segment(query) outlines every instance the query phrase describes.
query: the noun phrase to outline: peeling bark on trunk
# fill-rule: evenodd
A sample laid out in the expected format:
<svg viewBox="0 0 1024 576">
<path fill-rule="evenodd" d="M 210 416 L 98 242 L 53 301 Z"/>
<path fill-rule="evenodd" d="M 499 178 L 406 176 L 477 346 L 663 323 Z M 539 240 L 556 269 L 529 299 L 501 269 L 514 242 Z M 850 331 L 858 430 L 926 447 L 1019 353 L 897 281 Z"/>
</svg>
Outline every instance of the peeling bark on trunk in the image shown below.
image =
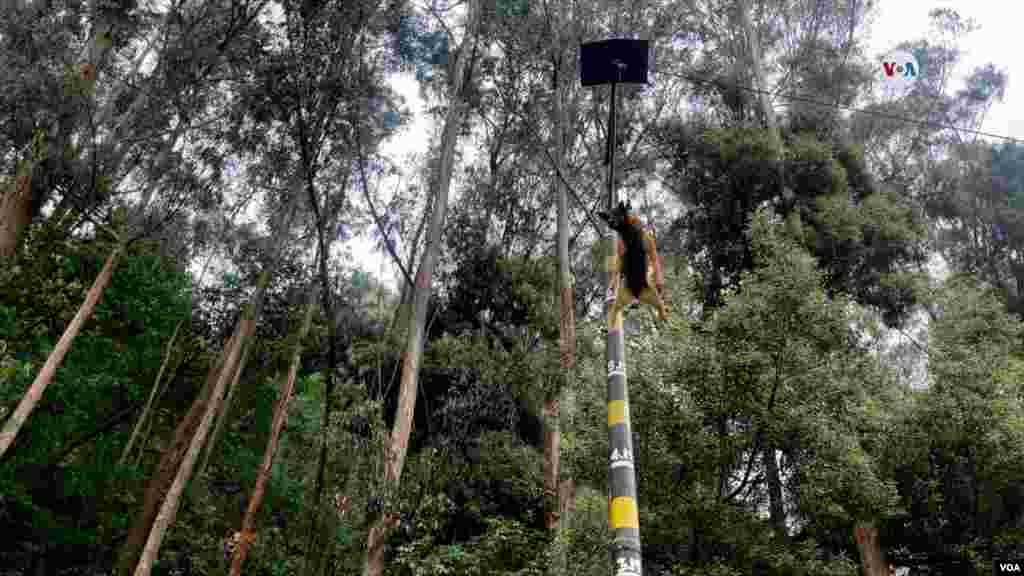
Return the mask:
<svg viewBox="0 0 1024 576">
<path fill-rule="evenodd" d="M 557 201 L 558 265 L 560 322 L 559 331 L 560 362 L 563 375 L 561 390 L 572 390 L 576 354 L 575 313 L 569 250 L 569 211 L 567 191 L 557 174 L 564 173 L 564 147 L 565 113 L 562 103 L 567 66 L 560 40 L 560 29 L 564 20 L 563 5 L 559 3 L 554 24 L 554 55 L 556 64 L 553 80 L 553 92 L 552 123 L 555 136 L 554 149 L 555 173 L 553 177 Z M 560 393 L 556 392 L 552 397 L 546 398 L 543 408 L 544 424 L 544 480 L 546 495 L 554 500 L 546 511 L 545 524 L 548 530 L 558 531 L 560 524 L 560 511 L 563 507 L 559 488 L 560 466 Z"/>
<path fill-rule="evenodd" d="M 145 543 L 163 498 L 178 470 L 188 442 L 192 438 L 210 399 L 210 395 L 220 375 L 227 367 L 227 357 L 236 346 L 239 334 L 240 325 L 225 347 L 221 358 L 216 366 L 209 372 L 203 389 L 193 403 L 189 411 L 177 427 L 173 444 L 164 452 L 157 470 L 148 485 L 144 498 L 142 510 L 133 523 L 126 541 L 121 550 L 116 573 L 127 576 L 135 565 L 139 551 Z"/>
<path fill-rule="evenodd" d="M 176 429 L 174 443 L 165 451 L 158 469 L 148 485 L 142 510 L 137 517 L 121 550 L 116 573 L 126 576 L 131 573 L 141 546 L 150 544 L 146 538 L 156 532 L 157 511 L 163 501 L 166 506 L 164 495 L 176 486 L 185 458 L 190 455 L 204 418 L 209 413 L 210 403 L 217 404 L 223 385 L 239 368 L 238 363 L 242 348 L 251 334 L 260 315 L 267 287 L 279 261 L 282 248 L 282 238 L 275 238 L 273 244 L 275 249 L 269 265 L 262 272 L 253 295 L 232 336 L 222 352 L 218 365 L 210 370 L 203 390 L 193 403 L 189 412 Z M 270 229 L 277 233 L 285 229 L 292 219 L 298 195 L 297 190 L 287 208 L 279 212 L 279 219 Z M 174 503 L 175 510 L 163 515 L 163 523 L 169 524 L 177 510 Z M 203 430 L 197 451 L 201 449 L 207 433 Z M 143 561 L 139 560 L 139 569 L 143 569 Z M 192 463 L 187 469 L 190 476 Z"/>
<path fill-rule="evenodd" d="M 112 277 L 112 272 L 122 253 L 124 247 L 118 246 L 109 256 L 102 270 L 95 280 L 78 311 L 53 350 L 48 357 L 46 362 L 18 405 L 0 432 L 0 462 L 17 436 L 18 432 L 35 407 L 53 378 L 63 359 L 81 328 L 93 313 Z"/>
<path fill-rule="evenodd" d="M 160 546 L 167 529 L 173 523 L 184 488 L 191 476 L 192 469 L 204 444 L 215 414 L 221 402 L 228 378 L 241 368 L 237 365 L 241 356 L 241 350 L 247 340 L 255 332 L 256 318 L 253 310 L 240 323 L 237 338 L 213 387 L 210 399 L 195 432 L 192 436 L 179 468 L 154 521 L 137 567 L 133 576 L 148 576 L 159 551 Z"/>
<path fill-rule="evenodd" d="M 229 385 L 225 400 L 217 413 L 215 424 L 209 440 L 206 445 L 200 465 L 196 471 L 196 477 L 201 478 L 208 464 L 211 452 L 215 449 L 232 404 L 234 394 L 237 389 L 240 378 L 247 361 L 249 352 L 251 351 L 251 345 L 245 345 L 242 354 L 241 359 Z"/>
<path fill-rule="evenodd" d="M 557 531 L 559 527 L 560 515 L 558 511 L 560 507 L 558 486 L 560 457 L 560 431 L 559 427 L 560 407 L 558 397 L 545 401 L 542 411 L 544 424 L 544 484 L 546 496 L 551 500 L 545 512 L 545 525 L 548 530 Z"/>
<path fill-rule="evenodd" d="M 247 557 L 249 545 L 255 538 L 255 518 L 260 508 L 279 444 L 281 434 L 287 420 L 287 408 L 292 395 L 301 357 L 302 345 L 309 331 L 315 306 L 315 290 L 311 285 L 305 316 L 293 354 L 289 372 L 276 407 L 270 437 L 267 443 L 264 456 L 242 525 L 241 536 L 231 567 L 231 576 L 240 576 L 241 567 Z"/>
<path fill-rule="evenodd" d="M 888 568 L 881 547 L 878 528 L 871 523 L 859 523 L 855 528 L 854 533 L 861 561 L 862 569 L 864 576 L 888 576 Z"/>
<path fill-rule="evenodd" d="M 31 163 L 25 163 L 9 186 L 9 190 L 1 191 L 0 204 L 0 258 L 13 258 L 17 252 L 18 242 L 23 231 L 31 223 L 33 198 L 32 193 L 32 177 L 35 166 Z"/>
<path fill-rule="evenodd" d="M 403 361 L 397 410 L 392 431 L 385 448 L 385 483 L 389 489 L 395 489 L 399 484 L 411 430 L 429 301 L 431 294 L 431 285 L 440 247 L 441 233 L 445 220 L 456 145 L 460 127 L 467 115 L 463 94 L 464 83 L 472 73 L 476 57 L 476 22 L 478 7 L 476 2 L 471 1 L 468 7 L 468 19 L 467 36 L 458 50 L 449 106 L 441 142 L 440 160 L 435 181 L 437 189 L 428 235 L 428 241 L 416 276 L 411 319 L 406 339 L 406 351 Z M 364 576 L 381 576 L 384 572 L 384 545 L 389 528 L 393 523 L 393 517 L 387 513 L 369 531 Z"/>
</svg>

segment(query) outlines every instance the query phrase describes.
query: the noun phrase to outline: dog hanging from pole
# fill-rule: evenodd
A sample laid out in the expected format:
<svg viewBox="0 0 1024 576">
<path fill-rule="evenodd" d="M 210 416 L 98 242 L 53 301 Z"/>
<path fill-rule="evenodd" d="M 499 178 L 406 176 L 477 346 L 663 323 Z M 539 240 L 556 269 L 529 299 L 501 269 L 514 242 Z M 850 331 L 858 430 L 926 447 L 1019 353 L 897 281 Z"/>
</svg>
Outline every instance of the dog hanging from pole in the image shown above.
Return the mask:
<svg viewBox="0 0 1024 576">
<path fill-rule="evenodd" d="M 620 283 L 612 311 L 612 315 L 624 309 L 636 300 L 649 305 L 657 310 L 659 320 L 666 322 L 669 312 L 662 298 L 664 291 L 664 277 L 653 233 L 643 230 L 638 217 L 631 212 L 631 204 L 620 202 L 612 213 L 598 212 L 598 215 L 608 223 L 609 227 L 617 232 L 620 238 L 617 244 L 617 259 L 612 273 L 621 275 L 625 281 Z"/>
</svg>

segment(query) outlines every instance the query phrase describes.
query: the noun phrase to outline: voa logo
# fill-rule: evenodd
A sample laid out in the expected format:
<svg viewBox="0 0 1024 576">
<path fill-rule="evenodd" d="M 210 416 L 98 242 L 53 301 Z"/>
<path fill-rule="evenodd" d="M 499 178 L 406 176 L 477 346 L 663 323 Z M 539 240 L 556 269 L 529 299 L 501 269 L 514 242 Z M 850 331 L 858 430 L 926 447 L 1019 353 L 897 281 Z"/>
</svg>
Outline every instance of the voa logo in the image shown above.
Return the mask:
<svg viewBox="0 0 1024 576">
<path fill-rule="evenodd" d="M 879 70 L 880 84 L 885 95 L 891 97 L 900 97 L 906 94 L 917 80 L 920 73 L 920 66 L 912 53 L 901 50 L 897 50 L 884 55 L 881 59 Z"/>
<path fill-rule="evenodd" d="M 1022 573 L 1022 571 L 1019 563 L 999 563 L 999 573 Z"/>
</svg>

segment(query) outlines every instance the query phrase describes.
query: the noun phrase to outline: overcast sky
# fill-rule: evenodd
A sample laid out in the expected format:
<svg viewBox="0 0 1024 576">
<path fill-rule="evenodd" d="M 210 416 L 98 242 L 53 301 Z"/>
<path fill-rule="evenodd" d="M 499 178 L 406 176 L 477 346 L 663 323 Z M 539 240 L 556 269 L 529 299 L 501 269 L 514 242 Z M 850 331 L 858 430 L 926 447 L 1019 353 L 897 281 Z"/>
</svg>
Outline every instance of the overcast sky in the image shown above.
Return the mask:
<svg viewBox="0 0 1024 576">
<path fill-rule="evenodd" d="M 945 1 L 927 0 L 881 0 L 868 39 L 872 54 L 881 55 L 905 40 L 915 40 L 928 35 L 930 23 L 927 13 L 934 8 L 953 8 L 966 18 L 973 18 L 981 28 L 964 39 L 960 45 L 963 54 L 954 89 L 958 88 L 963 77 L 976 67 L 990 62 L 1008 72 L 1010 82 L 1003 102 L 995 105 L 989 112 L 981 131 L 1024 139 L 1024 89 L 1017 87 L 1015 80 L 1024 78 L 1024 63 L 1020 63 L 1015 54 L 1020 47 L 1020 17 L 1024 15 L 1024 4 L 1002 0 Z M 415 121 L 398 137 L 384 144 L 383 151 L 400 165 L 411 166 L 402 160 L 409 154 L 423 154 L 425 150 L 430 123 L 423 114 L 423 101 L 419 98 L 417 84 L 411 73 L 393 76 L 393 86 L 406 98 L 407 104 L 415 113 Z M 367 239 L 356 239 L 348 246 L 364 270 L 380 274 L 382 254 Z M 392 288 L 396 287 L 394 270 L 389 260 L 384 263 L 385 281 Z"/>
</svg>

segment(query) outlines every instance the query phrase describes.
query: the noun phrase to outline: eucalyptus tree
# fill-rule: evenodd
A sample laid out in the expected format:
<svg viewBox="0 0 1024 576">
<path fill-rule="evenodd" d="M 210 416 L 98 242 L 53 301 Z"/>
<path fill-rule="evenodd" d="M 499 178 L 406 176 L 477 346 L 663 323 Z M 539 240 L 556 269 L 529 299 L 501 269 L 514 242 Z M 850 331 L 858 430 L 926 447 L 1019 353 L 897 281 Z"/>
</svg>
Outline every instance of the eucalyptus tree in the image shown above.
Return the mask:
<svg viewBox="0 0 1024 576">
<path fill-rule="evenodd" d="M 5 453 L 53 377 L 83 324 L 88 320 L 104 291 L 127 244 L 153 231 L 155 223 L 151 215 L 145 217 L 155 190 L 172 190 L 177 194 L 166 194 L 156 209 L 166 219 L 188 202 L 200 210 L 210 207 L 209 189 L 194 185 L 203 178 L 193 176 L 189 182 L 161 180 L 169 173 L 174 174 L 181 163 L 173 149 L 193 125 L 181 116 L 170 131 L 174 108 L 149 123 L 134 124 L 151 111 L 154 93 L 165 94 L 175 80 L 191 80 L 176 87 L 200 85 L 254 15 L 243 11 L 226 22 L 202 18 L 213 29 L 194 37 L 220 41 L 215 48 L 190 59 L 174 58 L 174 48 L 165 50 L 155 71 L 149 75 L 149 91 L 124 89 L 127 78 L 118 78 L 106 100 L 95 99 L 97 74 L 112 47 L 122 48 L 127 39 L 114 34 L 135 6 L 124 5 L 114 14 L 107 8 L 92 6 L 97 12 L 89 55 L 65 86 L 71 109 L 53 121 L 47 131 L 38 131 L 32 140 L 33 156 L 15 179 L 16 195 L 7 195 L 6 206 L 12 210 L 6 217 L 7 243 L 13 253 L 23 228 L 28 224 L 23 207 L 51 196 L 58 182 L 63 182 L 60 201 L 71 205 L 98 233 L 105 233 L 115 241 L 106 264 L 94 282 L 74 321 L 70 324 L 20 404 L 0 433 L 0 454 Z M 117 207 L 115 230 L 98 222 L 87 212 L 98 205 L 110 211 Z M 141 196 L 130 219 L 123 218 L 129 202 L 114 203 L 113 194 L 118 187 L 121 193 L 136 192 Z M 148 153 L 157 156 L 137 180 L 138 186 L 132 191 L 133 172 L 144 162 L 130 155 Z M 169 36 L 172 13 L 177 24 L 184 25 L 184 14 L 172 6 L 162 20 Z M 113 119 L 120 97 L 127 98 L 128 110 Z M 139 134 L 136 140 L 118 140 L 128 126 Z M 197 105 L 208 92 L 197 87 L 192 93 Z M 191 67 L 189 74 L 175 79 L 174 74 L 182 66 Z M 93 121 L 93 102 L 103 103 L 96 115 L 101 122 Z M 134 74 L 149 52 L 148 48 L 135 62 Z M 93 146 L 85 160 L 81 159 L 87 142 Z M 176 39 L 191 38 L 182 29 Z"/>
<path fill-rule="evenodd" d="M 86 178 L 90 162 L 81 156 L 93 111 L 92 103 L 97 91 L 99 73 L 110 69 L 112 57 L 126 49 L 131 41 L 145 28 L 135 12 L 134 2 L 110 6 L 96 2 L 71 4 L 66 13 L 48 4 L 13 2 L 5 10 L 2 35 L 5 73 L 4 107 L 16 113 L 4 125 L 4 173 L 6 177 L 0 205 L 0 256 L 14 256 L 23 231 L 57 190 L 79 194 L 95 203 L 101 191 Z"/>
<path fill-rule="evenodd" d="M 274 411 L 271 433 L 268 439 L 264 455 L 242 524 L 240 542 L 232 561 L 231 576 L 240 576 L 241 568 L 246 558 L 249 544 L 254 540 L 255 528 L 255 517 L 261 506 L 267 483 L 275 462 L 275 458 L 279 445 L 282 432 L 287 421 L 289 403 L 292 396 L 300 362 L 303 342 L 309 331 L 316 302 L 316 294 L 315 283 L 310 282 L 304 318 L 296 339 L 288 373 L 282 384 L 280 394 Z"/>
<path fill-rule="evenodd" d="M 329 271 L 332 241 L 354 231 L 342 218 L 352 207 L 348 189 L 356 184 L 355 164 L 361 154 L 371 153 L 401 125 L 394 94 L 385 82 L 389 14 L 376 2 L 316 3 L 284 1 L 281 5 L 283 20 L 263 23 L 270 41 L 247 58 L 236 79 L 238 113 L 233 118 L 239 141 L 254 144 L 267 156 L 265 179 L 275 173 L 291 173 L 302 182 L 302 191 L 317 241 L 321 307 L 328 324 L 328 364 L 324 381 L 321 449 L 310 517 L 319 520 L 318 510 L 324 487 L 328 440 L 326 436 L 340 351 L 332 280 Z M 319 533 L 316 521 L 310 529 L 317 531 L 309 541 L 309 559 L 320 558 Z"/>
<path fill-rule="evenodd" d="M 426 246 L 416 276 L 410 324 L 406 339 L 406 352 L 403 362 L 398 404 L 392 432 L 385 446 L 385 490 L 393 490 L 399 484 L 406 454 L 417 393 L 417 386 L 431 286 L 440 247 L 442 229 L 445 224 L 449 191 L 455 159 L 455 148 L 470 107 L 466 97 L 466 88 L 475 84 L 474 72 L 483 43 L 480 37 L 481 22 L 486 22 L 480 3 L 470 2 L 467 7 L 466 25 L 461 39 L 450 34 L 446 45 L 457 47 L 446 53 L 450 64 L 450 73 L 447 77 L 448 98 L 439 158 L 431 183 L 436 193 L 434 200 Z M 395 525 L 393 511 L 387 510 L 382 518 L 378 519 L 369 532 L 364 575 L 377 576 L 384 572 L 384 544 L 389 529 Z M 441 25 L 447 25 L 439 18 Z"/>
<path fill-rule="evenodd" d="M 568 55 L 564 49 L 560 31 L 566 20 L 566 12 L 560 2 L 551 21 L 553 25 L 552 52 L 552 80 L 551 119 L 553 142 L 554 194 L 557 204 L 557 252 L 558 266 L 560 366 L 563 374 L 560 390 L 571 390 L 574 384 L 573 372 L 576 360 L 576 330 L 575 307 L 571 268 L 572 262 L 569 250 L 569 212 L 568 191 L 559 175 L 563 171 L 567 122 L 564 108 L 569 86 L 575 84 L 575 66 L 568 65 Z M 560 393 L 548 393 L 543 410 L 544 426 L 544 479 L 546 496 L 553 501 L 547 504 L 545 522 L 547 529 L 559 531 L 561 511 L 569 509 L 559 491 L 562 472 L 561 467 L 561 410 Z M 564 44 L 575 44 L 570 36 Z"/>
<path fill-rule="evenodd" d="M 864 114 L 856 114 L 851 118 L 850 139 L 862 147 L 867 165 L 881 184 L 896 191 L 904 204 L 919 211 L 936 191 L 935 181 L 938 165 L 953 154 L 952 146 L 973 142 L 977 137 L 961 130 L 978 130 L 992 104 L 1002 100 L 1008 76 L 991 64 L 978 67 L 967 75 L 964 86 L 958 88 L 953 82 L 962 55 L 959 45 L 963 38 L 978 31 L 978 24 L 950 9 L 943 8 L 930 11 L 931 29 L 928 39 L 904 42 L 892 48 L 910 51 L 919 62 L 920 73 L 908 93 L 900 98 L 880 99 L 868 93 L 862 95 Z"/>
<path fill-rule="evenodd" d="M 203 132 L 192 162 L 178 160 L 185 169 L 178 171 L 179 177 L 171 179 L 172 190 L 195 182 L 216 183 L 225 167 L 225 154 L 232 153 L 251 168 L 253 148 L 232 138 L 231 115 L 224 112 L 228 101 L 212 82 L 220 73 L 236 69 L 225 64 L 237 64 L 265 39 L 253 22 L 266 2 L 258 2 L 251 5 L 226 7 L 215 3 L 180 11 L 175 23 L 189 41 L 183 46 L 173 45 L 161 53 L 167 64 L 163 69 L 166 81 L 194 88 L 180 93 L 180 108 L 166 107 L 178 113 L 174 118 L 178 127 L 187 126 L 199 115 Z M 221 402 L 223 387 L 240 369 L 240 351 L 254 331 L 263 301 L 263 294 L 284 247 L 283 234 L 289 231 L 288 223 L 280 222 L 297 200 L 294 178 L 285 178 L 289 193 L 266 197 L 265 204 L 277 222 L 271 229 L 277 236 L 273 241 L 259 240 L 270 249 L 256 294 L 224 352 L 221 365 L 214 367 L 207 379 L 207 385 L 196 399 L 188 416 L 181 421 L 175 433 L 175 442 L 164 454 L 159 467 L 148 485 L 143 507 L 130 530 L 128 540 L 122 548 L 118 570 L 125 574 L 134 566 L 138 549 L 146 543 L 146 559 L 138 565 L 144 569 L 159 545 L 162 532 L 173 518 L 177 503 L 174 498 L 163 499 L 167 490 L 187 480 L 191 473 L 193 448 L 205 441 L 208 418 L 212 418 Z M 162 508 L 156 528 L 150 536 L 150 529 L 158 517 L 158 508 Z M 184 57 L 189 54 L 198 54 L 198 62 Z M 167 167 L 158 163 L 153 169 L 167 171 Z M 206 177 L 194 175 L 200 170 L 206 170 Z M 191 205 L 193 209 L 203 207 L 200 203 Z"/>
<path fill-rule="evenodd" d="M 1012 503 L 1022 493 L 1021 444 L 1022 433 L 1020 381 L 1022 366 L 1019 350 L 1022 326 L 1019 320 L 1008 314 L 998 289 L 985 285 L 968 274 L 954 274 L 936 293 L 935 318 L 929 325 L 929 389 L 914 392 L 911 405 L 894 420 L 892 436 L 900 441 L 890 443 L 880 451 L 898 487 L 903 514 L 887 519 L 881 526 L 884 543 L 897 563 L 918 571 L 946 574 L 982 573 L 990 569 L 990 560 L 1011 556 L 1020 537 L 1012 533 L 1020 521 L 1021 509 Z"/>
<path fill-rule="evenodd" d="M 856 521 L 885 516 L 893 511 L 897 491 L 867 447 L 880 440 L 887 446 L 891 439 L 877 433 L 886 425 L 877 401 L 889 392 L 879 361 L 850 343 L 851 307 L 845 297 L 829 298 L 822 284 L 822 275 L 809 252 L 799 246 L 800 229 L 794 215 L 785 224 L 762 209 L 753 216 L 748 234 L 755 247 L 755 269 L 743 273 L 741 281 L 695 336 L 694 353 L 678 367 L 697 410 L 717 447 L 715 467 L 696 477 L 709 483 L 702 492 L 718 505 L 741 503 L 753 516 L 762 502 L 773 502 L 767 463 L 758 463 L 766 445 L 773 446 L 779 472 L 783 527 L 775 526 L 774 536 L 762 544 L 778 550 L 792 546 L 793 525 L 818 540 L 838 531 L 845 534 Z M 697 555 L 692 560 L 709 559 L 698 551 L 718 544 L 696 540 L 690 543 Z M 827 540 L 820 545 L 838 552 Z M 700 522 L 708 529 L 707 517 Z"/>
<path fill-rule="evenodd" d="M 1009 312 L 1016 314 L 1024 313 L 1024 209 L 1021 172 L 1024 165 L 1021 147 L 1015 144 L 995 145 L 984 143 L 971 143 L 954 147 L 949 158 L 937 164 L 930 180 L 933 184 L 934 192 L 925 204 L 926 214 L 933 220 L 936 230 L 936 247 L 955 271 L 971 274 L 999 291 Z"/>
</svg>

